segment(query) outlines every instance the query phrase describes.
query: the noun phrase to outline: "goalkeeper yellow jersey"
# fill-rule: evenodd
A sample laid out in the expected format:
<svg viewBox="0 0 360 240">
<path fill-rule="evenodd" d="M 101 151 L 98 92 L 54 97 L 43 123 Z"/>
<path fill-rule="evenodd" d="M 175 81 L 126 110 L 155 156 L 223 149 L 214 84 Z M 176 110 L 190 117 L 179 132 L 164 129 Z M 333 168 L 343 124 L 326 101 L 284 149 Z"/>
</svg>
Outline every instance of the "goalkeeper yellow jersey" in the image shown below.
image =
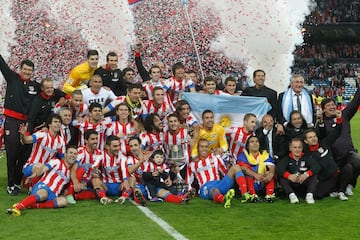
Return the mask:
<svg viewBox="0 0 360 240">
<path fill-rule="evenodd" d="M 85 62 L 74 67 L 71 71 L 68 78 L 65 83 L 63 87 L 63 92 L 71 94 L 74 90 L 83 88 L 83 85 L 87 85 L 88 82 L 92 76 L 93 76 L 94 72 L 97 68 L 91 69 L 88 63 L 88 61 Z"/>
<path fill-rule="evenodd" d="M 224 128 L 220 125 L 216 123 L 215 122 L 213 128 L 209 131 L 203 128 L 200 129 L 199 134 L 199 139 L 207 139 L 209 142 L 209 147 L 211 151 L 214 149 L 218 148 L 222 148 L 224 152 L 228 150 L 228 144 L 226 139 L 225 132 Z M 191 156 L 194 157 L 198 156 L 198 143 L 197 143 L 193 146 Z"/>
</svg>

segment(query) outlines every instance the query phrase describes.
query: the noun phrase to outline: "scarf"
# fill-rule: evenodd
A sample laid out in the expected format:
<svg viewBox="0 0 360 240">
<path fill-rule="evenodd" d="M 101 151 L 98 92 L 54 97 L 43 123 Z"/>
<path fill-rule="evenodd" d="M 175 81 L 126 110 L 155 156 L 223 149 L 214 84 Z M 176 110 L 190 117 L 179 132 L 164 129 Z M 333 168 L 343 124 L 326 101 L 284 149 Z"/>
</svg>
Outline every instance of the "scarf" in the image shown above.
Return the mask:
<svg viewBox="0 0 360 240">
<path fill-rule="evenodd" d="M 43 99 L 48 101 L 48 100 L 54 96 L 55 94 L 54 92 L 53 94 L 49 96 L 45 95 L 44 91 L 43 93 L 42 91 L 40 94 Z"/>
<path fill-rule="evenodd" d="M 319 143 L 313 146 L 310 146 L 309 144 L 309 149 L 312 153 L 313 152 L 317 151 L 319 147 Z"/>
<path fill-rule="evenodd" d="M 135 103 L 133 103 L 128 95 L 126 95 L 126 102 L 129 107 L 131 111 L 132 116 L 134 116 L 134 109 L 141 106 L 142 104 L 142 102 L 140 98 L 139 101 Z"/>
<path fill-rule="evenodd" d="M 295 160 L 293 155 L 290 151 L 289 156 L 290 158 Z M 300 158 L 301 158 L 305 155 L 304 154 L 302 151 Z"/>
<path fill-rule="evenodd" d="M 261 174 L 265 173 L 266 172 L 266 168 L 265 161 L 269 158 L 269 154 L 265 151 L 260 152 L 262 153 L 257 154 L 257 156 L 253 156 L 253 155 L 248 153 L 247 150 L 244 150 L 244 155 L 245 153 L 246 158 L 251 165 L 258 165 L 258 173 Z"/>
<path fill-rule="evenodd" d="M 301 113 L 304 118 L 306 121 L 306 123 L 312 123 L 313 121 L 313 116 L 311 106 L 312 106 L 312 102 L 310 96 L 305 89 L 302 89 L 301 93 Z M 282 101 L 282 105 L 283 115 L 288 123 L 289 121 L 290 123 L 290 114 L 293 110 L 293 92 L 292 88 L 288 88 L 284 93 Z"/>
</svg>

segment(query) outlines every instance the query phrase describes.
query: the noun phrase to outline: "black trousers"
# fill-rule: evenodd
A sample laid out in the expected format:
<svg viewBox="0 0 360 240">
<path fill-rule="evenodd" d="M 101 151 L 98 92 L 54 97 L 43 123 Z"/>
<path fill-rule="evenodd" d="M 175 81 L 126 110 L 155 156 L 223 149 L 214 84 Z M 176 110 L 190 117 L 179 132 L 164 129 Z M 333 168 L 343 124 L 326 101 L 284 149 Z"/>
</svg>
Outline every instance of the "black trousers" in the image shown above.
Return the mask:
<svg viewBox="0 0 360 240">
<path fill-rule="evenodd" d="M 330 193 L 333 192 L 337 191 L 336 188 L 336 187 L 338 180 L 338 176 L 333 176 L 331 177 L 327 178 L 329 179 L 322 180 L 318 182 L 315 194 L 315 198 L 318 199 L 320 199 L 329 196 Z"/>
<path fill-rule="evenodd" d="M 20 142 L 20 135 L 18 131 L 21 123 L 25 123 L 27 121 L 20 120 L 10 117 L 6 116 L 4 126 L 4 139 L 7 161 L 7 166 L 8 186 L 20 185 L 23 177 L 22 170 L 23 166 L 29 158 L 31 151 L 31 144 L 27 144 L 25 145 Z"/>
<path fill-rule="evenodd" d="M 352 178 L 350 182 L 350 184 L 354 187 L 356 186 L 358 175 L 359 177 L 360 171 L 360 157 L 355 151 L 351 151 L 346 155 L 345 160 L 346 164 L 344 165 L 350 164 L 352 168 Z"/>
<path fill-rule="evenodd" d="M 317 185 L 318 180 L 317 179 L 317 175 L 313 175 L 307 179 L 301 184 L 297 183 L 294 183 L 282 177 L 280 179 L 280 183 L 287 196 L 291 193 L 294 193 L 299 196 L 299 195 L 304 197 L 305 193 L 315 193 Z"/>
</svg>

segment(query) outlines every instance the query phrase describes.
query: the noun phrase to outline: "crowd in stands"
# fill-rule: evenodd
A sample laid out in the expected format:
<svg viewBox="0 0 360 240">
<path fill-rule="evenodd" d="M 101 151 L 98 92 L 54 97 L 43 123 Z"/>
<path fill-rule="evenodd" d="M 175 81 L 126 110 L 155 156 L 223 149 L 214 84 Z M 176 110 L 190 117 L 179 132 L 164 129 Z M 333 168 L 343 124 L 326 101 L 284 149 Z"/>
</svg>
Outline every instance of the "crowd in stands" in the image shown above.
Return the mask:
<svg viewBox="0 0 360 240">
<path fill-rule="evenodd" d="M 316 0 L 316 6 L 315 10 L 311 14 L 311 15 L 306 18 L 305 24 L 311 25 L 324 24 L 334 24 L 350 22 L 360 22 L 360 4 L 359 0 Z"/>
<path fill-rule="evenodd" d="M 136 34 L 140 40 L 144 39 L 144 58 L 150 63 L 160 60 L 164 62 L 166 66 L 171 66 L 174 62 L 181 61 L 184 63 L 188 70 L 194 70 L 200 73 L 198 62 L 189 28 L 188 20 L 185 15 L 181 1 L 173 1 L 161 2 L 153 0 L 144 1 L 139 4 L 133 4 L 132 9 L 135 20 L 135 30 Z M 233 74 L 237 77 L 243 75 L 246 67 L 239 63 L 231 60 L 221 53 L 215 52 L 210 49 L 210 45 L 217 35 L 217 30 L 220 25 L 220 20 L 212 13 L 211 9 L 204 9 L 199 15 L 199 12 L 191 11 L 191 4 L 189 10 L 189 14 L 202 64 L 205 75 L 212 75 L 220 77 L 224 80 L 227 75 Z M 146 14 L 152 16 L 152 19 L 142 17 Z"/>
</svg>

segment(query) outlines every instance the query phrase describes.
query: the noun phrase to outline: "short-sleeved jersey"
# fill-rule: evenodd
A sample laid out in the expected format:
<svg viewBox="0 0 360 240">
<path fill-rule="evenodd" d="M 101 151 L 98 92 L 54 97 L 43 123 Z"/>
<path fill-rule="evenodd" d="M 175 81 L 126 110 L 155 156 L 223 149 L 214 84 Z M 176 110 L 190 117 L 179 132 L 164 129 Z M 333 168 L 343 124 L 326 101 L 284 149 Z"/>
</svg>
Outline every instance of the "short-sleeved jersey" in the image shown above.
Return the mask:
<svg viewBox="0 0 360 240">
<path fill-rule="evenodd" d="M 143 102 L 145 107 L 144 109 L 146 110 L 142 113 L 142 117 L 144 118 L 148 115 L 152 113 L 158 114 L 162 122 L 163 120 L 163 123 L 166 117 L 167 116 L 175 111 L 173 104 L 165 101 L 162 103 L 160 107 L 156 107 L 154 104 L 153 100 L 146 100 Z"/>
<path fill-rule="evenodd" d="M 74 119 L 72 123 L 74 127 L 79 129 L 79 133 L 78 145 L 81 146 L 85 145 L 84 135 L 86 131 L 90 129 L 94 129 L 98 134 L 98 149 L 104 149 L 105 141 L 105 136 L 106 138 L 105 132 L 107 128 L 111 127 L 112 121 L 113 120 L 109 117 L 105 117 L 107 118 L 104 118 L 96 124 L 91 123 L 89 120 L 87 120 L 81 123 Z"/>
<path fill-rule="evenodd" d="M 145 110 L 145 108 L 141 100 L 140 103 L 134 107 L 129 106 L 129 104 L 127 104 L 126 98 L 126 96 L 120 96 L 116 98 L 112 101 L 106 106 L 111 110 L 113 110 L 117 107 L 116 106 L 122 103 L 126 104 L 128 105 L 131 111 L 131 116 L 132 114 L 133 119 L 136 119 L 140 117 Z"/>
<path fill-rule="evenodd" d="M 116 95 L 113 92 L 113 91 L 102 88 L 100 90 L 98 93 L 94 93 L 91 89 L 92 88 L 82 89 L 83 98 L 83 102 L 88 105 L 95 102 L 99 103 L 103 107 L 105 107 L 106 103 L 115 99 L 116 99 Z"/>
<path fill-rule="evenodd" d="M 225 132 L 224 128 L 220 125 L 216 123 L 215 122 L 213 128 L 209 131 L 203 128 L 200 128 L 199 135 L 199 139 L 205 139 L 209 141 L 209 147 L 211 151 L 214 149 L 218 148 L 222 148 L 224 152 L 228 150 L 228 144 L 226 139 Z M 198 149 L 197 151 L 198 144 L 195 144 L 195 145 L 192 150 L 192 156 L 195 157 L 198 155 Z"/>
<path fill-rule="evenodd" d="M 112 124 L 106 131 L 106 136 L 114 135 L 117 136 L 121 133 L 122 137 L 120 137 L 120 150 L 123 154 L 127 155 L 128 150 L 127 143 L 127 139 L 130 137 L 135 135 L 136 133 L 135 127 L 133 122 L 128 122 L 124 124 L 123 124 L 118 121 L 116 121 L 112 123 Z"/>
<path fill-rule="evenodd" d="M 154 88 L 157 87 L 162 87 L 166 92 L 167 87 L 164 82 L 161 81 L 155 82 L 151 80 L 149 81 L 147 81 L 142 84 L 144 89 L 144 91 L 148 100 L 152 100 L 153 98 L 152 93 Z"/>
<path fill-rule="evenodd" d="M 144 163 L 140 165 L 138 169 L 132 174 L 129 175 L 136 177 L 136 183 L 144 184 L 143 183 L 142 175 L 146 168 L 147 170 L 148 168 L 149 161 L 145 161 Z M 128 168 L 136 164 L 139 160 L 138 158 L 132 155 L 129 155 L 127 159 L 127 168 Z"/>
<path fill-rule="evenodd" d="M 46 132 L 42 130 L 31 135 L 33 139 L 33 144 L 32 151 L 29 158 L 24 166 L 24 168 L 31 164 L 38 163 L 46 164 L 49 160 L 53 158 L 58 154 L 59 154 L 61 158 L 62 156 L 65 152 L 65 142 L 63 138 L 58 134 L 56 136 L 52 136 L 49 131 L 47 132 Z"/>
<path fill-rule="evenodd" d="M 155 134 L 153 133 L 141 133 L 139 137 L 140 137 L 143 150 L 152 151 L 159 149 L 161 149 L 163 145 L 163 132 Z"/>
<path fill-rule="evenodd" d="M 43 175 L 39 181 L 40 182 L 42 182 L 48 186 L 53 193 L 57 196 L 60 194 L 66 184 L 70 182 L 70 170 L 67 166 L 63 160 L 58 160 L 60 159 L 52 158 L 45 166 L 49 167 L 49 171 L 48 171 Z"/>
<path fill-rule="evenodd" d="M 178 81 L 174 76 L 167 80 L 166 85 L 165 91 L 166 90 L 167 90 L 171 100 L 174 105 L 176 105 L 176 104 L 179 99 L 180 94 L 183 92 L 185 92 L 186 89 L 190 89 L 195 88 L 195 86 L 192 81 L 191 79 L 187 80 L 183 79 L 179 81 Z"/>
<path fill-rule="evenodd" d="M 220 158 L 213 154 L 209 154 L 206 158 L 202 159 L 201 158 L 197 161 L 193 161 L 188 165 L 188 169 L 187 174 L 188 174 L 187 179 L 189 186 L 191 185 L 193 181 L 195 176 L 199 183 L 200 188 L 203 184 L 204 184 L 208 182 L 221 179 L 221 177 L 220 172 L 224 177 L 227 172 L 226 166 L 225 166 L 223 161 Z"/>
<path fill-rule="evenodd" d="M 85 174 L 84 172 L 83 179 L 88 182 L 91 178 L 91 174 L 93 169 L 95 168 L 99 168 L 101 165 L 102 158 L 103 156 L 100 151 L 100 150 L 97 149 L 93 152 L 92 153 L 87 150 L 86 146 L 82 146 L 78 148 L 78 162 L 79 166 L 84 168 L 85 170 Z"/>
<path fill-rule="evenodd" d="M 71 71 L 68 78 L 64 84 L 63 89 L 64 93 L 72 93 L 74 90 L 78 89 L 83 85 L 85 86 L 93 75 L 96 68 L 92 69 L 90 67 L 88 63 L 88 61 L 85 62 L 74 67 Z"/>
<path fill-rule="evenodd" d="M 167 161 L 172 165 L 178 166 L 182 166 L 185 164 L 189 163 L 190 157 L 190 139 L 191 139 L 187 131 L 187 129 L 182 128 L 181 127 L 177 133 L 171 133 L 170 131 L 166 131 L 164 135 L 164 147 Z"/>
<path fill-rule="evenodd" d="M 121 152 L 120 151 L 118 155 L 110 156 L 106 150 L 105 152 L 104 150 L 101 164 L 102 174 L 102 179 L 104 183 L 120 183 L 129 178 L 129 174 L 127 168 L 127 159 L 125 155 L 121 154 Z"/>
<path fill-rule="evenodd" d="M 251 136 L 255 134 L 253 132 L 247 133 L 246 134 L 243 127 L 230 127 L 227 132 L 226 135 L 229 136 L 230 140 L 229 149 L 231 154 L 236 157 L 240 155 L 243 151 L 245 147 L 246 142 L 249 136 Z"/>
<path fill-rule="evenodd" d="M 79 108 L 80 109 L 76 109 L 72 108 L 70 104 L 69 104 L 65 106 L 72 110 L 72 119 L 75 119 L 80 116 L 87 116 L 89 112 L 88 111 L 88 105 L 82 103 Z M 54 108 L 54 113 L 59 114 L 61 107 L 62 106 L 58 103 L 57 103 Z"/>
</svg>

